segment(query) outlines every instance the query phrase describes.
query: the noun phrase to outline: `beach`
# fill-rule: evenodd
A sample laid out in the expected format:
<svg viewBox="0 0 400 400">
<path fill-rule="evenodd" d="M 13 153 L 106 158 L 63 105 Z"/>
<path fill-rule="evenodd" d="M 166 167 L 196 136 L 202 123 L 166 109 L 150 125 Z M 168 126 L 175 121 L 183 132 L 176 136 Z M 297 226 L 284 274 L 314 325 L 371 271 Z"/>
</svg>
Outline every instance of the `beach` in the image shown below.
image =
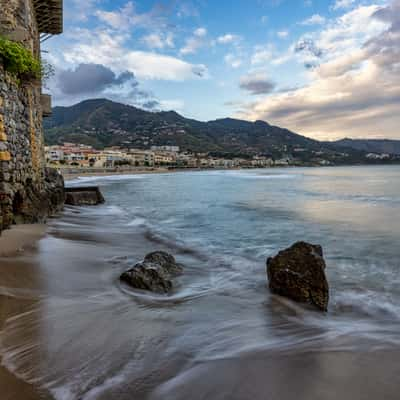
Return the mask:
<svg viewBox="0 0 400 400">
<path fill-rule="evenodd" d="M 15 295 L 15 287 L 21 292 L 32 289 L 31 285 L 34 280 L 34 271 L 26 267 L 25 263 L 20 261 L 20 257 L 24 258 L 35 251 L 38 242 L 45 234 L 47 226 L 38 224 L 39 225 L 25 225 L 15 226 L 11 229 L 3 232 L 0 240 L 0 332 L 3 329 L 6 321 L 16 315 L 23 313 L 32 308 L 34 301 L 24 296 Z M 24 381 L 13 374 L 2 364 L 0 367 L 0 386 L 2 399 L 7 400 L 26 400 L 49 399 L 51 398 L 46 391 Z"/>
<path fill-rule="evenodd" d="M 399 253 L 398 211 L 400 206 L 396 183 L 400 172 L 398 168 L 357 168 L 220 171 L 86 177 L 69 180 L 67 185 L 94 184 L 100 187 L 107 202 L 97 207 L 67 207 L 59 218 L 49 220 L 47 226 L 18 227 L 0 238 L 0 248 L 8 254 L 1 257 L 0 348 L 1 363 L 0 384 L 6 399 L 105 400 L 182 400 L 187 399 L 280 400 L 398 398 L 400 364 Z M 321 244 L 324 250 L 331 295 L 328 313 L 321 313 L 307 306 L 271 294 L 266 286 L 265 259 L 299 239 Z M 184 273 L 175 283 L 175 290 L 167 296 L 135 291 L 118 281 L 120 274 L 154 250 L 169 251 L 184 265 Z"/>
</svg>

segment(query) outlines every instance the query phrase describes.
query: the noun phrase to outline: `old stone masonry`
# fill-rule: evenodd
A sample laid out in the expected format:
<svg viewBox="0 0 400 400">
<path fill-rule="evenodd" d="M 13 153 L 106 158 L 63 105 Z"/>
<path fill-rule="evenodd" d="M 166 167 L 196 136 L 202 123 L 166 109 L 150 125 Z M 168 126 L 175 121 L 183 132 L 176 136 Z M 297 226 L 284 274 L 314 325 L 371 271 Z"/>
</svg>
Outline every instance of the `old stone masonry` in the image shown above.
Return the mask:
<svg viewBox="0 0 400 400">
<path fill-rule="evenodd" d="M 43 116 L 46 112 L 42 104 L 49 98 L 42 94 L 41 79 L 35 79 L 23 81 L 7 70 L 0 53 L 0 232 L 14 223 L 31 223 L 41 221 L 61 208 L 64 202 L 64 186 L 62 177 L 56 171 L 46 169 L 44 158 L 44 143 L 42 125 Z M 0 0 L 0 37 L 22 45 L 36 58 L 40 59 L 40 34 L 50 35 L 60 33 L 62 29 L 62 0 Z"/>
</svg>

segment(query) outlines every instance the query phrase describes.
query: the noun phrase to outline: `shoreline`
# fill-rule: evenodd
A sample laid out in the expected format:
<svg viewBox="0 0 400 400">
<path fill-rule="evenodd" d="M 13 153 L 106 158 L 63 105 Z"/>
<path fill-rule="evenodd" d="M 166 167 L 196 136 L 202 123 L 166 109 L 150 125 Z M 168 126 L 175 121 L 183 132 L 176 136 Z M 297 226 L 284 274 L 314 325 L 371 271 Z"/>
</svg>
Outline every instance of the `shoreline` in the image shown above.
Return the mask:
<svg viewBox="0 0 400 400">
<path fill-rule="evenodd" d="M 47 228 L 46 224 L 22 224 L 13 226 L 9 229 L 3 231 L 0 237 L 0 281 L 1 279 L 0 292 L 0 335 L 8 319 L 12 318 L 26 311 L 30 310 L 36 300 L 19 298 L 12 295 L 12 289 L 8 293 L 8 288 L 18 285 L 18 289 L 25 289 L 26 275 L 35 275 L 35 270 L 26 270 L 26 265 L 18 258 L 21 256 L 29 256 L 30 252 L 34 250 L 39 240 L 45 236 Z M 5 366 L 1 356 L 0 357 L 0 383 L 2 400 L 49 400 L 53 398 L 47 391 L 25 381 L 14 374 Z M 18 277 L 19 273 L 23 275 L 23 280 Z"/>
<path fill-rule="evenodd" d="M 352 165 L 320 166 L 295 165 L 281 166 L 245 168 L 241 167 L 223 168 L 180 168 L 150 167 L 141 167 L 129 169 L 122 169 L 116 170 L 115 168 L 109 169 L 79 169 L 57 168 L 57 169 L 63 177 L 65 181 L 69 181 L 79 177 L 93 177 L 127 175 L 163 174 L 170 173 L 198 172 L 217 171 L 241 171 L 264 170 L 288 169 L 309 168 L 319 168 L 366 167 L 383 167 L 397 165 L 381 164 L 372 165 L 368 164 L 350 164 Z"/>
<path fill-rule="evenodd" d="M 0 257 L 14 257 L 23 252 L 34 247 L 39 240 L 44 237 L 47 229 L 47 224 L 21 224 L 19 225 L 14 225 L 9 229 L 4 230 L 1 234 L 0 239 Z"/>
</svg>

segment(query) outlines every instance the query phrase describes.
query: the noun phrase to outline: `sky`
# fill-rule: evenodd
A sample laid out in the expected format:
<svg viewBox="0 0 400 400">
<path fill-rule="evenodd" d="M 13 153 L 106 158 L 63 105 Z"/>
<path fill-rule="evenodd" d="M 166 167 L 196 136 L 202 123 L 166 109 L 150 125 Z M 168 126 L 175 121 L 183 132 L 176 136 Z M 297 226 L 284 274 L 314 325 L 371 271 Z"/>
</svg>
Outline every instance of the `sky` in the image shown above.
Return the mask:
<svg viewBox="0 0 400 400">
<path fill-rule="evenodd" d="M 139 0 L 64 0 L 64 33 L 43 43 L 43 56 L 54 66 L 55 72 L 47 85 L 55 105 L 71 105 L 88 98 L 106 98 L 152 111 L 174 110 L 187 117 L 204 121 L 227 117 L 265 121 L 320 140 L 334 140 L 345 137 L 360 138 L 400 138 L 400 0 L 167 0 L 161 1 Z"/>
</svg>

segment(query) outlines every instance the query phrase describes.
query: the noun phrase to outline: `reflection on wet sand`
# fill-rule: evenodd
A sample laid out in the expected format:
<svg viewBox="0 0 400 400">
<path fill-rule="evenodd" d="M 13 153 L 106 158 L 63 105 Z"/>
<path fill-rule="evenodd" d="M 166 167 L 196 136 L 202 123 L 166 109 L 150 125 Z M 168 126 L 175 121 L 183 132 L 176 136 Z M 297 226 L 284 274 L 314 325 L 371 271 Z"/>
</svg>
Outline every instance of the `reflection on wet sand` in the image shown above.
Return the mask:
<svg viewBox="0 0 400 400">
<path fill-rule="evenodd" d="M 38 298 L 40 291 L 40 279 L 37 275 L 41 273 L 36 267 L 35 262 L 31 262 L 34 258 L 33 250 L 29 250 L 31 251 L 16 258 L 0 258 L 0 339 L 1 347 L 3 346 L 5 338 L 3 334 L 7 322 L 18 316 L 29 312 L 37 306 Z M 10 367 L 5 359 L 0 355 L 1 364 L 0 369 L 0 378 L 1 400 L 41 400 L 51 399 L 52 397 L 46 390 L 38 387 L 37 385 L 28 383 L 23 378 L 16 375 L 9 371 Z M 20 343 L 34 343 L 38 341 L 40 337 L 40 324 L 35 324 L 36 328 L 27 330 L 24 329 L 19 331 L 15 339 L 14 344 L 18 350 Z M 35 368 L 40 367 L 40 355 L 29 350 L 26 360 Z M 34 244 L 31 241 L 29 248 Z"/>
</svg>

